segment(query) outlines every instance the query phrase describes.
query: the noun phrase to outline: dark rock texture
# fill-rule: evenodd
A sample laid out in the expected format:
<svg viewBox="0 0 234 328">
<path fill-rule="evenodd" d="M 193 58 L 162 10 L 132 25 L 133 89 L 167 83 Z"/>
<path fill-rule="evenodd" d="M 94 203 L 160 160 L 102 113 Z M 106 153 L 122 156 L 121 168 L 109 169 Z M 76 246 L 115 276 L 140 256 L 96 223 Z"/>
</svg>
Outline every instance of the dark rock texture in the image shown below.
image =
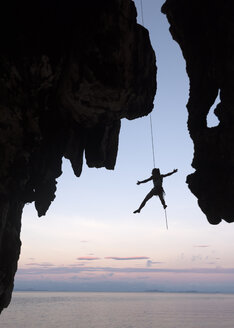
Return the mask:
<svg viewBox="0 0 234 328">
<path fill-rule="evenodd" d="M 228 222 L 234 222 L 234 99 L 234 2 L 230 0 L 189 0 L 167 0 L 161 9 L 166 15 L 171 26 L 170 31 L 173 37 L 181 47 L 186 63 L 187 72 L 190 80 L 190 92 L 188 104 L 188 128 L 194 144 L 194 157 L 192 165 L 196 171 L 187 177 L 187 182 L 191 190 L 198 199 L 198 204 L 211 224 L 218 224 L 222 219 Z M 216 127 L 207 128 L 207 116 L 216 98 L 220 91 L 220 102 L 215 109 L 215 113 L 220 122 Z"/>
<path fill-rule="evenodd" d="M 114 168 L 116 159 L 121 118 L 133 119 L 147 114 L 153 109 L 153 101 L 156 89 L 156 75 L 155 56 L 149 40 L 148 31 L 136 23 L 136 11 L 132 0 L 88 0 L 82 1 L 56 0 L 14 1 L 10 0 L 0 6 L 0 154 L 1 158 L 0 165 L 0 311 L 9 304 L 20 250 L 20 233 L 22 209 L 25 203 L 34 201 L 39 216 L 44 215 L 55 197 L 56 180 L 61 174 L 62 156 L 70 159 L 75 175 L 81 175 L 84 153 L 89 167 L 99 167 Z"/>
</svg>

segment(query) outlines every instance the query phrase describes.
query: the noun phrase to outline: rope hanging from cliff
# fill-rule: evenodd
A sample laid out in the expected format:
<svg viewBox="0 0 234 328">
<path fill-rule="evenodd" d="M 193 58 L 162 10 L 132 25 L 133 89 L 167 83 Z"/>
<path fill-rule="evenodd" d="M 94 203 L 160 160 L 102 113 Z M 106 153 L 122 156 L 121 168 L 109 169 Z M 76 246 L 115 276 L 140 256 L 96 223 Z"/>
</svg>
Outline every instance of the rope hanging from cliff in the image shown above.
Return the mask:
<svg viewBox="0 0 234 328">
<path fill-rule="evenodd" d="M 150 112 L 150 127 L 151 139 L 152 153 L 153 165 L 154 169 L 156 167 L 155 160 L 155 148 L 154 143 L 153 128 L 152 115 Z M 142 0 L 140 0 L 141 12 L 141 14 L 142 26 L 145 27 L 144 23 L 144 19 L 143 4 Z M 166 227 L 168 231 L 168 222 L 166 208 L 164 209 L 165 213 L 165 215 Z"/>
<path fill-rule="evenodd" d="M 141 3 L 141 14 L 142 24 L 145 28 L 144 24 L 144 20 L 143 9 L 143 5 L 142 0 L 141 0 L 140 5 Z"/>
<path fill-rule="evenodd" d="M 150 121 L 151 135 L 151 139 L 152 151 L 153 163 L 153 167 L 154 169 L 156 165 L 155 164 L 155 153 L 154 142 L 153 131 L 152 116 L 150 112 Z"/>
<path fill-rule="evenodd" d="M 168 231 L 168 225 L 167 214 L 166 209 L 164 209 L 165 213 L 166 227 Z"/>
<path fill-rule="evenodd" d="M 153 164 L 153 168 L 157 167 L 156 166 L 155 161 L 155 148 L 154 143 L 153 128 L 152 115 L 151 112 L 149 116 L 150 118 L 150 126 L 151 140 L 152 154 Z M 144 26 L 145 28 L 144 22 L 144 18 L 143 5 L 142 0 L 140 2 L 141 10 L 141 14 L 142 26 Z"/>
</svg>

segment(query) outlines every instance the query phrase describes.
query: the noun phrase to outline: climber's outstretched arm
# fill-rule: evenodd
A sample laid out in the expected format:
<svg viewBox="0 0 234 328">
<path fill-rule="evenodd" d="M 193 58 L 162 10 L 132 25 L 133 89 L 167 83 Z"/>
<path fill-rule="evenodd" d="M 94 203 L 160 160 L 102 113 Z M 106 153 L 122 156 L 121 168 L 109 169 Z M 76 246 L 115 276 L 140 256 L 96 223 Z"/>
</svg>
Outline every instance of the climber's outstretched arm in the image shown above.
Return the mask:
<svg viewBox="0 0 234 328">
<path fill-rule="evenodd" d="M 162 175 L 162 177 L 166 177 L 171 175 L 177 172 L 178 170 L 179 169 L 174 169 L 173 171 L 166 174 Z"/>
<path fill-rule="evenodd" d="M 142 184 L 140 183 L 145 183 L 151 180 L 152 180 L 153 177 L 152 176 L 149 178 L 141 181 L 137 181 L 137 185 Z"/>
</svg>

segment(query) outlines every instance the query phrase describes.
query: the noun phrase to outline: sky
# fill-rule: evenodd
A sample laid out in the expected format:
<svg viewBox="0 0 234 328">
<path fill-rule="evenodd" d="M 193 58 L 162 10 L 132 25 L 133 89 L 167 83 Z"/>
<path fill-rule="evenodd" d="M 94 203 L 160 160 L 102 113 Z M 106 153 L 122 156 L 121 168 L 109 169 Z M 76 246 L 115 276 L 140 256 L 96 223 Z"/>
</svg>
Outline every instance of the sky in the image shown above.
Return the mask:
<svg viewBox="0 0 234 328">
<path fill-rule="evenodd" d="M 84 167 L 81 178 L 75 178 L 68 160 L 63 161 L 63 174 L 58 180 L 56 197 L 45 217 L 39 218 L 33 205 L 25 205 L 21 235 L 22 245 L 21 254 L 15 281 L 15 289 L 95 291 L 142 291 L 149 290 L 172 291 L 234 292 L 234 262 L 233 258 L 234 242 L 234 225 L 223 222 L 216 227 L 209 224 L 197 204 L 197 200 L 189 190 L 186 183 L 186 176 L 194 171 L 191 165 L 193 154 L 193 145 L 188 133 L 186 104 L 188 100 L 189 82 L 185 69 L 185 63 L 178 45 L 172 38 L 168 30 L 169 26 L 166 18 L 160 11 L 163 0 L 143 0 L 143 14 L 145 26 L 149 31 L 152 45 L 156 53 L 158 70 L 157 79 L 158 86 L 152 115 L 156 162 L 162 173 L 167 173 L 178 167 L 178 173 L 164 179 L 169 229 L 165 226 L 165 214 L 158 197 L 152 197 L 140 214 L 132 214 L 152 187 L 152 181 L 138 186 L 135 182 L 149 177 L 153 167 L 149 116 L 131 121 L 123 120 L 121 130 L 117 163 L 114 171 Z M 216 125 L 217 121 L 211 111 L 208 118 L 208 126 Z M 140 0 L 134 0 L 138 10 L 138 20 L 141 24 Z"/>
</svg>

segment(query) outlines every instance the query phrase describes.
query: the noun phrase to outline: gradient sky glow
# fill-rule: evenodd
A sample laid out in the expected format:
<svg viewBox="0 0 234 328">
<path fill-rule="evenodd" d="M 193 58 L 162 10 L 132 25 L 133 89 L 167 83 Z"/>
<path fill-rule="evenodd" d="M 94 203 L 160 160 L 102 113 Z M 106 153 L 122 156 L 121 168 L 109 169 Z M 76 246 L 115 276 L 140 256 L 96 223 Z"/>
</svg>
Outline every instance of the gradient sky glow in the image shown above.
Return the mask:
<svg viewBox="0 0 234 328">
<path fill-rule="evenodd" d="M 137 187 L 136 180 L 149 178 L 152 168 L 152 158 L 149 117 L 131 121 L 123 120 L 117 162 L 115 171 L 84 168 L 81 178 L 77 179 L 74 175 L 68 161 L 64 160 L 63 174 L 58 180 L 57 196 L 45 217 L 38 219 L 33 205 L 26 205 L 24 212 L 21 239 L 23 244 L 15 286 L 17 290 L 22 288 L 60 290 L 100 290 L 127 291 L 160 290 L 184 291 L 188 290 L 234 292 L 234 262 L 233 258 L 234 242 L 234 225 L 223 222 L 217 226 L 211 226 L 197 205 L 196 198 L 190 193 L 185 182 L 187 175 L 193 172 L 191 165 L 193 153 L 193 146 L 187 131 L 187 106 L 189 82 L 185 70 L 185 63 L 179 47 L 172 39 L 169 33 L 167 19 L 160 11 L 163 0 L 143 0 L 145 25 L 149 30 L 152 44 L 157 56 L 158 76 L 157 75 L 158 88 L 155 100 L 155 107 L 152 114 L 157 165 L 164 174 L 178 167 L 178 173 L 165 179 L 164 184 L 166 196 L 169 230 L 166 231 L 164 213 L 158 198 L 153 197 L 139 215 L 133 215 L 134 211 L 152 187 L 151 182 Z M 211 113 L 209 117 L 209 125 L 218 123 Z M 135 0 L 136 7 L 140 9 L 140 0 Z M 138 9 L 140 22 L 142 17 Z"/>
</svg>

